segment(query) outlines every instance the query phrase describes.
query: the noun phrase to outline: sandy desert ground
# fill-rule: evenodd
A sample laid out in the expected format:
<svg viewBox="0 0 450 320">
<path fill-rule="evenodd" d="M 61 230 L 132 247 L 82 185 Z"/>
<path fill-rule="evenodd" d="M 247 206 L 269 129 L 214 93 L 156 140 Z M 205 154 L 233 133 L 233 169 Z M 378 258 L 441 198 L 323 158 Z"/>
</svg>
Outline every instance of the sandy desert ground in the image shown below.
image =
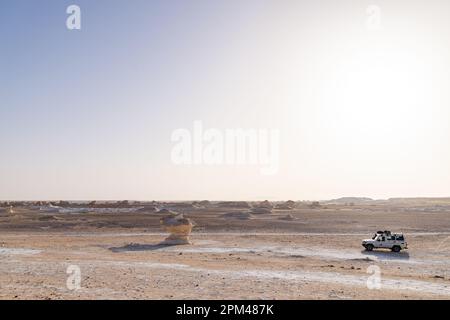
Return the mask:
<svg viewBox="0 0 450 320">
<path fill-rule="evenodd" d="M 298 201 L 292 209 L 280 207 L 271 212 L 255 213 L 239 204 L 209 203 L 195 204 L 181 203 L 125 204 L 109 209 L 85 210 L 81 205 L 60 210 L 23 204 L 14 207 L 11 213 L 7 207 L 0 209 L 0 299 L 450 299 L 450 199 L 395 199 L 390 201 L 330 202 L 317 206 Z M 182 213 L 196 223 L 191 238 L 193 245 L 173 246 L 157 245 L 168 235 L 161 230 L 160 219 L 167 214 L 162 208 Z M 365 252 L 361 245 L 361 239 L 370 237 L 376 230 L 387 230 L 406 233 L 409 249 L 400 253 L 385 251 Z M 381 289 L 369 289 L 367 284 L 375 269 L 380 271 Z M 73 286 L 73 270 L 79 270 L 81 274 L 80 288 Z"/>
</svg>

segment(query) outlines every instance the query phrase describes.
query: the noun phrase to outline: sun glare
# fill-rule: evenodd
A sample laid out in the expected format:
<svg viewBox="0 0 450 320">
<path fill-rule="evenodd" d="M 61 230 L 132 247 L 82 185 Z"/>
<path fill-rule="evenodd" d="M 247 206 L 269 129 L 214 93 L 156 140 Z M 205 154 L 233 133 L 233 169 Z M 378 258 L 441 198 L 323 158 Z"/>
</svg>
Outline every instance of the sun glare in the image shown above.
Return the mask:
<svg viewBox="0 0 450 320">
<path fill-rule="evenodd" d="M 341 136 L 359 144 L 372 143 L 387 143 L 411 138 L 421 132 L 416 129 L 423 127 L 427 112 L 426 103 L 427 96 L 431 95 L 430 76 L 424 64 L 411 54 L 392 54 L 387 56 L 364 53 L 354 54 L 336 66 L 330 73 L 330 78 L 324 80 L 325 86 L 321 103 L 318 107 L 319 120 L 330 134 Z"/>
</svg>

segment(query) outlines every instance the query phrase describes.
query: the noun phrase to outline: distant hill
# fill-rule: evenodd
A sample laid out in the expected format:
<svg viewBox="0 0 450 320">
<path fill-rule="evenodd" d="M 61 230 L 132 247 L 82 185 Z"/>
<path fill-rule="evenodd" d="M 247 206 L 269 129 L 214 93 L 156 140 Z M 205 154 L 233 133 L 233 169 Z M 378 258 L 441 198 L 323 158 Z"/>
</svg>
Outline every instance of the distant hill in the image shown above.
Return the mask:
<svg viewBox="0 0 450 320">
<path fill-rule="evenodd" d="M 373 199 L 366 197 L 341 197 L 341 198 L 330 200 L 326 202 L 335 203 L 343 203 L 341 204 L 348 203 L 359 203 L 364 202 L 373 201 Z"/>
</svg>

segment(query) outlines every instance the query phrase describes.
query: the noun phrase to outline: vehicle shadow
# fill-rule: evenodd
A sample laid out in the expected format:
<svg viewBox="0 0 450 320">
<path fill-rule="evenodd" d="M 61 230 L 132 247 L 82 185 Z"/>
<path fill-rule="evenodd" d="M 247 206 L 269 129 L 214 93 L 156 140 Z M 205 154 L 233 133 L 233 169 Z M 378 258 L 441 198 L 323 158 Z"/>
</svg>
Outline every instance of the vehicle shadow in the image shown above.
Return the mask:
<svg viewBox="0 0 450 320">
<path fill-rule="evenodd" d="M 113 247 L 109 248 L 110 251 L 115 252 L 123 252 L 142 251 L 153 251 L 171 247 L 174 245 L 158 243 L 160 244 L 140 244 L 132 243 L 121 247 Z"/>
<path fill-rule="evenodd" d="M 379 250 L 380 251 L 373 250 L 375 251 L 369 251 L 363 250 L 360 252 L 364 255 L 368 256 L 377 257 L 379 261 L 380 260 L 409 260 L 410 256 L 408 252 L 404 251 L 397 253 L 389 251 L 385 251 Z"/>
</svg>

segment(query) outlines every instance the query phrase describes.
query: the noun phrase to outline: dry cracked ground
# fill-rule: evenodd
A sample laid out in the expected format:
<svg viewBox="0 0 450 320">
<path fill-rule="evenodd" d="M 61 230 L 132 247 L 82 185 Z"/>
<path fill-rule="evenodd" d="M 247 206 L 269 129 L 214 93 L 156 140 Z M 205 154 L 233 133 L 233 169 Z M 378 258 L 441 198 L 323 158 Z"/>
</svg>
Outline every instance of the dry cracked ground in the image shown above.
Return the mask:
<svg viewBox="0 0 450 320">
<path fill-rule="evenodd" d="M 168 235 L 161 232 L 159 221 L 163 213 L 142 210 L 128 213 L 106 212 L 70 213 L 48 212 L 29 207 L 15 208 L 14 214 L 0 213 L 0 299 L 450 299 L 450 209 L 445 204 L 377 202 L 358 205 L 331 204 L 319 207 L 301 206 L 291 210 L 275 210 L 271 213 L 247 215 L 225 215 L 231 212 L 245 212 L 245 209 L 220 207 L 213 204 L 202 207 L 176 205 L 175 211 L 182 212 L 197 223 L 192 236 L 193 245 L 175 246 L 157 245 Z M 360 240 L 371 236 L 376 230 L 387 230 L 405 233 L 410 248 L 400 253 L 385 251 L 364 252 Z"/>
</svg>

